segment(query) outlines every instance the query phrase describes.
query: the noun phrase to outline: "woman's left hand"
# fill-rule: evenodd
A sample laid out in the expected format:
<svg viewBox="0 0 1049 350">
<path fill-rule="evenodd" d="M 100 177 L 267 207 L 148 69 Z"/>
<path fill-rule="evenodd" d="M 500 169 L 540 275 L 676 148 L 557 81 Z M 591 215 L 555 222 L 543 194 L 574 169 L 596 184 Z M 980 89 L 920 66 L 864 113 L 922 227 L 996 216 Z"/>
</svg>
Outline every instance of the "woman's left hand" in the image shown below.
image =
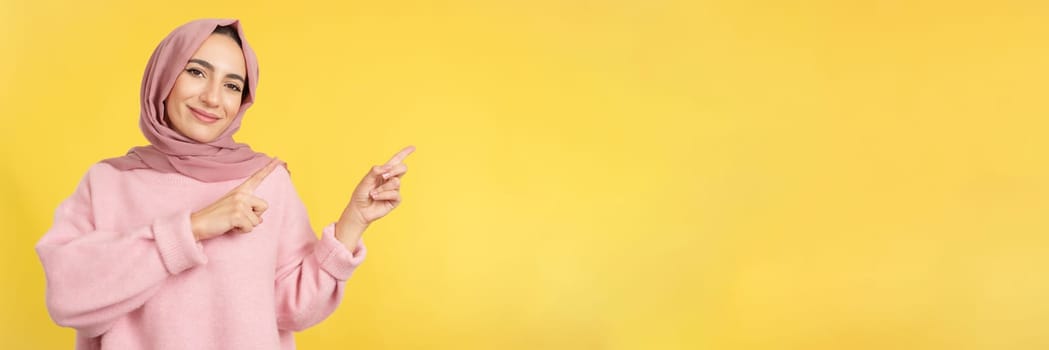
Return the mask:
<svg viewBox="0 0 1049 350">
<path fill-rule="evenodd" d="M 404 159 L 415 150 L 415 146 L 408 146 L 397 153 L 386 164 L 373 166 L 356 187 L 336 226 L 336 237 L 346 245 L 351 251 L 366 228 L 374 221 L 385 216 L 400 204 L 401 200 L 400 191 L 401 179 L 407 171 L 407 165 L 403 163 Z"/>
</svg>

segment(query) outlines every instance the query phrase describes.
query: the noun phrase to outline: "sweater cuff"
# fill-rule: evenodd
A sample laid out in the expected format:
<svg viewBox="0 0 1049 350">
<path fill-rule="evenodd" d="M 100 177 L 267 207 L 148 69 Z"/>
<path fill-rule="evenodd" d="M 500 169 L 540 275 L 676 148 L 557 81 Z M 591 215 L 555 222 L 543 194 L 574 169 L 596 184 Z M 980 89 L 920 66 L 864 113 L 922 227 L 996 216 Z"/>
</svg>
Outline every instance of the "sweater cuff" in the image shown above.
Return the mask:
<svg viewBox="0 0 1049 350">
<path fill-rule="evenodd" d="M 366 249 L 363 242 L 363 238 L 359 239 L 358 243 L 354 251 L 350 252 L 334 235 L 334 230 L 335 224 L 333 223 L 324 228 L 322 236 L 315 249 L 314 254 L 322 269 L 338 280 L 343 281 L 349 279 L 353 272 L 363 261 L 366 255 Z"/>
<path fill-rule="evenodd" d="M 190 212 L 182 211 L 175 215 L 158 219 L 152 224 L 153 235 L 163 262 L 168 272 L 174 275 L 195 266 L 205 264 L 207 260 L 202 244 L 194 239 L 190 222 Z"/>
</svg>

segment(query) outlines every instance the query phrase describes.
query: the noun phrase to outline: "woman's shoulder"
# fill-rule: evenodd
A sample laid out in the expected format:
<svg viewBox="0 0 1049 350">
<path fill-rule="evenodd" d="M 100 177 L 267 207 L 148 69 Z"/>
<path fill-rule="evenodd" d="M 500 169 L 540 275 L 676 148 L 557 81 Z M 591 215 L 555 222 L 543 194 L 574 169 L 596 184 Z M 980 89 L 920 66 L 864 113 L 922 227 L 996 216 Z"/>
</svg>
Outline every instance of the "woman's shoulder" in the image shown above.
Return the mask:
<svg viewBox="0 0 1049 350">
<path fill-rule="evenodd" d="M 142 171 L 138 169 L 132 170 L 123 170 L 103 160 L 90 165 L 80 180 L 82 186 L 87 186 L 93 189 L 99 189 L 119 187 L 125 187 L 129 184 L 136 181 L 131 181 L 133 173 L 141 173 Z"/>
<path fill-rule="evenodd" d="M 275 167 L 272 172 L 267 175 L 259 185 L 259 190 L 266 191 L 271 191 L 275 193 L 290 194 L 295 195 L 295 190 L 290 173 L 286 167 L 286 164 L 282 164 Z"/>
<path fill-rule="evenodd" d="M 124 180 L 119 170 L 103 161 L 99 161 L 90 165 L 85 173 L 84 172 L 75 186 L 74 195 L 82 193 L 88 195 L 93 192 L 119 184 Z"/>
<path fill-rule="evenodd" d="M 281 161 L 278 165 L 274 167 L 272 171 L 264 178 L 262 183 L 270 183 L 286 185 L 291 185 L 291 177 L 290 173 L 287 168 L 287 164 Z"/>
<path fill-rule="evenodd" d="M 135 173 L 137 177 L 143 174 L 154 173 L 153 176 L 162 176 L 165 174 L 147 167 L 133 168 L 124 169 L 112 163 L 110 158 L 93 163 L 88 169 L 85 176 L 90 179 L 99 179 L 103 180 L 108 179 L 118 179 L 128 177 Z"/>
<path fill-rule="evenodd" d="M 123 171 L 119 170 L 113 165 L 109 163 L 105 160 L 101 160 L 89 166 L 85 174 L 85 179 L 101 179 L 119 177 L 121 176 Z"/>
</svg>

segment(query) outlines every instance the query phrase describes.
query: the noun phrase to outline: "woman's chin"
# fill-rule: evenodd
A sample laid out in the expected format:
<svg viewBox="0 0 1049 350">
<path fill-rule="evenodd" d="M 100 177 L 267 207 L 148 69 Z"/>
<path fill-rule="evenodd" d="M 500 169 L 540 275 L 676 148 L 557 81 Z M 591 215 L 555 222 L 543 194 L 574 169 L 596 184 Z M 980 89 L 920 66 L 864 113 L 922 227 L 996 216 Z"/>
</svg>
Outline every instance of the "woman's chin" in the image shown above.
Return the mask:
<svg viewBox="0 0 1049 350">
<path fill-rule="evenodd" d="M 183 133 L 183 135 L 190 139 L 199 143 L 209 143 L 214 141 L 218 138 L 218 134 L 209 130 L 193 130 L 187 133 Z"/>
</svg>

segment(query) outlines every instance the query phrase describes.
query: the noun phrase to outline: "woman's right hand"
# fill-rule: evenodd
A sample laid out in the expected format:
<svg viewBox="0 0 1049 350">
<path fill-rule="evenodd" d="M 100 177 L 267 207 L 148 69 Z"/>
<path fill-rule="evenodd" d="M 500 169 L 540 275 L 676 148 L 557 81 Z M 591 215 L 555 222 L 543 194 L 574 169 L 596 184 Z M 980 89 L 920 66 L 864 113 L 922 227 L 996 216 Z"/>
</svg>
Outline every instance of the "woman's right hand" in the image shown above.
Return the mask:
<svg viewBox="0 0 1049 350">
<path fill-rule="evenodd" d="M 261 183 L 281 162 L 275 158 L 268 164 L 214 203 L 196 212 L 192 213 L 190 218 L 193 235 L 198 242 L 228 233 L 246 233 L 251 231 L 262 222 L 261 215 L 267 210 L 268 206 L 264 200 L 254 195 L 254 191 Z"/>
</svg>

